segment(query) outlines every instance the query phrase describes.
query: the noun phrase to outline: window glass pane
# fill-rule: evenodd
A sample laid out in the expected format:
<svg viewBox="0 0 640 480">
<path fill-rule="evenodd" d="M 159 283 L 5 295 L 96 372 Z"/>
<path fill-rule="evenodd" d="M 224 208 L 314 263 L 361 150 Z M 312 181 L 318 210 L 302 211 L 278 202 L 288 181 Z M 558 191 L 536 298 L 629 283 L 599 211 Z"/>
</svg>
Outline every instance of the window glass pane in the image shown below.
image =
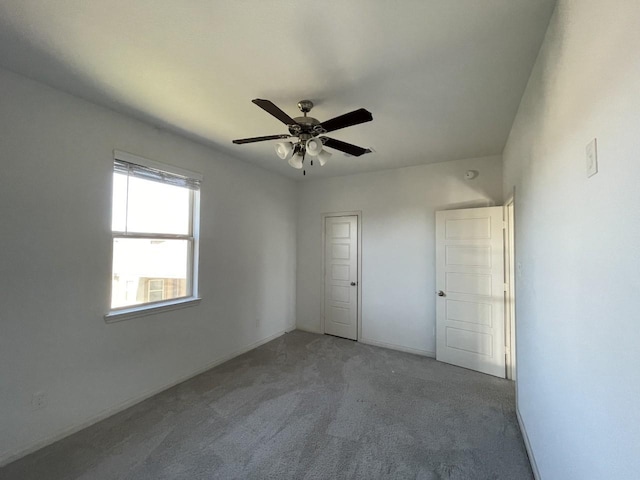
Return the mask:
<svg viewBox="0 0 640 480">
<path fill-rule="evenodd" d="M 121 232 L 126 230 L 126 218 L 127 196 L 127 175 L 116 173 L 114 173 L 113 180 L 112 212 L 112 230 Z"/>
<path fill-rule="evenodd" d="M 187 291 L 187 264 L 189 256 L 190 242 L 185 240 L 140 239 L 115 238 L 113 246 L 112 308 L 116 308 L 188 296 L 192 293 Z"/>
<path fill-rule="evenodd" d="M 133 232 L 189 235 L 190 201 L 190 189 L 142 179 L 129 176 L 127 223 L 127 232 Z"/>
</svg>

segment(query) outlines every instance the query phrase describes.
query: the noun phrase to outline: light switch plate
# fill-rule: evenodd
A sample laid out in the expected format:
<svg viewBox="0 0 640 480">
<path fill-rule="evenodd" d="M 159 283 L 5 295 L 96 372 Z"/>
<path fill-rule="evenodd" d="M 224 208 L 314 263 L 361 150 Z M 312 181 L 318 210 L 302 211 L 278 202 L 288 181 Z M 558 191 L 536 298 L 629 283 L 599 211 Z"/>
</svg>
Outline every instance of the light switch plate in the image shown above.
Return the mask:
<svg viewBox="0 0 640 480">
<path fill-rule="evenodd" d="M 597 155 L 597 139 L 594 138 L 586 147 L 586 173 L 588 178 L 594 175 L 598 172 Z"/>
</svg>

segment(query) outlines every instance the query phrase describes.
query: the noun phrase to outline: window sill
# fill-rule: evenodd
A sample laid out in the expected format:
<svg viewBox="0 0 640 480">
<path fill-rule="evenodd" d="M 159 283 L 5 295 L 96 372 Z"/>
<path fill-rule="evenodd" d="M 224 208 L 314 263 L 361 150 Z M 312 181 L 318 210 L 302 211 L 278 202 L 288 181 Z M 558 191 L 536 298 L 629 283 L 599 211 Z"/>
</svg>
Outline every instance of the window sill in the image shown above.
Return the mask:
<svg viewBox="0 0 640 480">
<path fill-rule="evenodd" d="M 139 317 L 151 315 L 198 305 L 201 301 L 201 298 L 193 297 L 185 298 L 156 303 L 130 307 L 112 311 L 104 315 L 104 319 L 106 323 L 113 323 Z"/>
</svg>

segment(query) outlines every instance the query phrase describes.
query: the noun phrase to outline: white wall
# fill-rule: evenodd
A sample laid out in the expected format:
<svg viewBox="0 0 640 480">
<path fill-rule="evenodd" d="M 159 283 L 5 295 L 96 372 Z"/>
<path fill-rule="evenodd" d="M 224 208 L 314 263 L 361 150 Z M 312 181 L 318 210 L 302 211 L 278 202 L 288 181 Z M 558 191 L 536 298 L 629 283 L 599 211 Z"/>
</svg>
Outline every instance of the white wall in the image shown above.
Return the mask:
<svg viewBox="0 0 640 480">
<path fill-rule="evenodd" d="M 295 305 L 296 189 L 293 182 L 168 133 L 0 69 L 0 397 L 0 463 L 201 370 L 215 362 L 293 327 Z M 102 316 L 109 310 L 111 241 L 110 229 L 112 150 L 116 148 L 200 172 L 205 176 L 201 194 L 200 306 L 106 325 Z M 48 406 L 33 412 L 30 405 L 33 392 L 45 392 Z"/>
<path fill-rule="evenodd" d="M 516 261 L 522 264 L 522 275 L 517 280 L 517 327 L 519 408 L 541 478 L 545 480 L 638 479 L 640 474 L 640 67 L 640 2 L 629 0 L 560 0 L 504 152 L 505 169 L 504 194 L 516 187 Z M 599 143 L 599 174 L 585 178 L 585 145 L 596 136 Z"/>
<path fill-rule="evenodd" d="M 322 272 L 322 213 L 362 210 L 362 341 L 434 356 L 435 349 L 435 232 L 434 217 L 437 210 L 497 205 L 501 203 L 501 157 L 488 157 L 382 171 L 372 173 L 303 182 L 299 187 L 297 281 L 297 328 L 321 332 Z M 479 170 L 479 176 L 470 182 L 463 178 L 468 169 Z M 332 161 L 349 161 L 345 158 Z"/>
</svg>

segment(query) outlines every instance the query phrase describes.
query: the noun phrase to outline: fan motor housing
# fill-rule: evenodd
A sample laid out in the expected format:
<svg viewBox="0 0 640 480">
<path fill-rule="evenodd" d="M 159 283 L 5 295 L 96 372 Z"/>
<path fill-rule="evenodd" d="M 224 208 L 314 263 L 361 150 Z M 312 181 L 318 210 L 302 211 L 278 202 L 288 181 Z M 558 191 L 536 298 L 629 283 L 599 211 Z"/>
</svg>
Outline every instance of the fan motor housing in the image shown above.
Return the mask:
<svg viewBox="0 0 640 480">
<path fill-rule="evenodd" d="M 316 119 L 312 117 L 304 116 L 294 118 L 294 121 L 298 124 L 294 125 L 289 125 L 288 128 L 291 135 L 298 136 L 305 135 L 309 135 L 309 138 L 323 133 L 322 128 L 315 128 L 321 123 Z"/>
</svg>

